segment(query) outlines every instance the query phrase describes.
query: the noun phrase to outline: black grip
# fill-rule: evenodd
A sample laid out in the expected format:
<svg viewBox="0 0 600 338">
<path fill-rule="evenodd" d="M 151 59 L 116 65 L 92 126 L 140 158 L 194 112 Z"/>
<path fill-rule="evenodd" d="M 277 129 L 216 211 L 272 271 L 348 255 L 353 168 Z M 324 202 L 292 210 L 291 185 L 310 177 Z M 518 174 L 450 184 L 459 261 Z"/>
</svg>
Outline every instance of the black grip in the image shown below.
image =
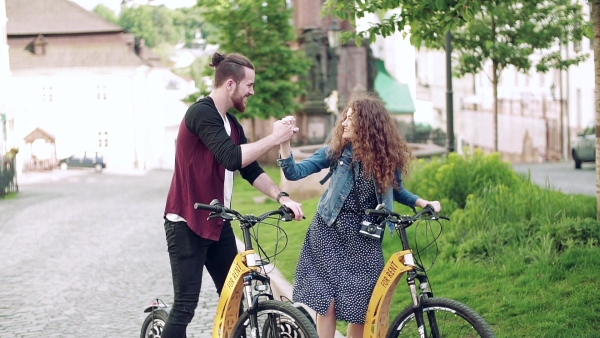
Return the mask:
<svg viewBox="0 0 600 338">
<path fill-rule="evenodd" d="M 213 212 L 219 213 L 223 211 L 223 209 L 221 206 L 217 206 L 199 203 L 195 203 L 194 206 L 195 209 L 200 209 L 207 210 Z"/>
<path fill-rule="evenodd" d="M 380 210 L 374 209 L 365 209 L 365 213 L 366 215 L 370 215 L 377 216 L 386 217 L 390 215 L 390 211 L 386 209 L 378 209 Z"/>
</svg>

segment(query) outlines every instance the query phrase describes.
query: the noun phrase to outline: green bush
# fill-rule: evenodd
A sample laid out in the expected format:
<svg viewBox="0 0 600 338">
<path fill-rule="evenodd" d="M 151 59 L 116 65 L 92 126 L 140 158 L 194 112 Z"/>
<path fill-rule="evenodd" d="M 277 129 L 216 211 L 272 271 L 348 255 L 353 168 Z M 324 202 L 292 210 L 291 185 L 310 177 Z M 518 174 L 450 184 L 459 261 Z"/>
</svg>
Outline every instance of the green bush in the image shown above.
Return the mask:
<svg viewBox="0 0 600 338">
<path fill-rule="evenodd" d="M 520 184 L 520 178 L 511 168 L 509 164 L 500 160 L 499 154 L 485 155 L 480 151 L 476 151 L 474 154 L 463 156 L 452 152 L 447 158 L 436 158 L 432 160 L 421 159 L 412 163 L 411 173 L 406 179 L 405 185 L 407 189 L 427 199 L 439 199 L 446 198 L 464 209 L 468 195 L 473 194 L 490 185 L 503 184 L 510 188 Z"/>
<path fill-rule="evenodd" d="M 405 187 L 426 199 L 438 199 L 442 202 L 443 213 L 450 216 L 451 221 L 443 225 L 444 234 L 439 241 L 441 256 L 460 262 L 468 261 L 483 262 L 503 260 L 508 256 L 525 264 L 547 260 L 568 248 L 584 245 L 598 246 L 600 242 L 600 222 L 596 221 L 596 199 L 589 196 L 563 194 L 548 187 L 543 188 L 533 183 L 527 175 L 516 175 L 508 163 L 502 162 L 497 155 L 484 155 L 479 151 L 472 155 L 462 156 L 452 153 L 447 159 L 439 158 L 428 161 L 420 160 L 414 165 L 412 174 L 405 179 Z"/>
<path fill-rule="evenodd" d="M 600 223 L 598 220 L 589 218 L 565 218 L 556 223 L 552 222 L 544 224 L 539 231 L 541 235 L 549 236 L 554 242 L 554 249 L 558 252 L 562 252 L 567 249 L 579 246 L 585 246 L 596 247 L 600 246 Z"/>
</svg>

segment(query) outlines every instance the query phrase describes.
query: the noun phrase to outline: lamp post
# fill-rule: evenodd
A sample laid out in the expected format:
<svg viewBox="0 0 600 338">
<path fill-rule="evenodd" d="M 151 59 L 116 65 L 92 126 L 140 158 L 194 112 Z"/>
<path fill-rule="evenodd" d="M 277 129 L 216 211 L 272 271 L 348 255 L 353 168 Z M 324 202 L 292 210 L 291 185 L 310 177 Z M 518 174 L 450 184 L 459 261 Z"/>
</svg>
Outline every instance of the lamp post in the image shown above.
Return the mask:
<svg viewBox="0 0 600 338">
<path fill-rule="evenodd" d="M 340 34 L 341 30 L 339 26 L 336 18 L 332 18 L 332 22 L 330 26 L 327 31 L 328 52 L 327 75 L 327 84 L 325 93 L 326 92 L 328 96 L 333 90 L 337 90 L 337 77 L 338 73 L 337 69 L 338 65 L 340 50 L 339 51 L 340 43 Z"/>
<path fill-rule="evenodd" d="M 337 123 L 338 114 L 339 96 L 337 76 L 338 76 L 338 62 L 339 58 L 340 36 L 341 31 L 336 18 L 332 18 L 332 22 L 327 31 L 328 52 L 327 53 L 328 57 L 327 70 L 327 79 L 326 92 L 328 96 L 324 100 L 327 106 L 327 110 L 330 114 L 330 132 L 325 141 L 329 143 L 336 121 Z"/>
<path fill-rule="evenodd" d="M 338 24 L 337 19 L 332 19 L 332 22 L 327 32 L 328 43 L 330 48 L 334 49 L 334 51 L 336 50 L 339 45 L 340 35 L 340 28 Z"/>
<path fill-rule="evenodd" d="M 452 46 L 452 36 L 450 32 L 447 32 L 445 42 L 446 70 L 446 92 L 447 126 L 447 152 L 448 154 L 455 151 L 454 138 L 454 124 L 453 101 L 452 76 L 452 66 L 451 62 Z"/>
</svg>

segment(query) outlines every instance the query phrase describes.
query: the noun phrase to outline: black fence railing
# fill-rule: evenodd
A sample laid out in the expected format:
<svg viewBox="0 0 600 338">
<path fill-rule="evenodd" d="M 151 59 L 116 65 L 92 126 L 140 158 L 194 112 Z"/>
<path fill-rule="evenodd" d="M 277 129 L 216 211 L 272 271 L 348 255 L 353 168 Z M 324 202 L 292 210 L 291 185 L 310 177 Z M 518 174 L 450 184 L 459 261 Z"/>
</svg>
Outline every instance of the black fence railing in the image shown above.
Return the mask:
<svg viewBox="0 0 600 338">
<path fill-rule="evenodd" d="M 397 124 L 404 139 L 409 143 L 431 144 L 435 144 L 441 146 L 445 146 L 446 142 L 446 132 L 440 129 L 433 129 L 431 126 L 422 124 L 414 124 L 401 121 L 397 121 Z"/>
<path fill-rule="evenodd" d="M 10 193 L 18 192 L 18 186 L 16 174 L 15 157 L 0 157 L 0 197 Z"/>
</svg>

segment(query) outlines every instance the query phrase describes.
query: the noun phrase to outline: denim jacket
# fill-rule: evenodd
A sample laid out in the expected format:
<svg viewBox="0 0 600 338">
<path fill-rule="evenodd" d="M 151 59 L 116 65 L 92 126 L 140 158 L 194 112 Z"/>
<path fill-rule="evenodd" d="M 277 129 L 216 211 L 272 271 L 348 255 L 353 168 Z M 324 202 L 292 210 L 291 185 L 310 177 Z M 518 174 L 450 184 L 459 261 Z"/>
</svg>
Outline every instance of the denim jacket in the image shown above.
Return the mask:
<svg viewBox="0 0 600 338">
<path fill-rule="evenodd" d="M 317 209 L 318 214 L 323 218 L 328 225 L 332 225 L 335 221 L 340 211 L 354 184 L 354 177 L 351 170 L 355 170 L 355 174 L 358 174 L 358 162 L 352 166 L 352 150 L 350 145 L 342 153 L 341 157 L 338 160 L 337 166 L 331 174 L 329 186 L 321 197 L 318 204 Z M 319 173 L 322 169 L 329 168 L 331 160 L 327 155 L 328 145 L 316 151 L 316 152 L 309 157 L 297 163 L 293 160 L 293 155 L 286 159 L 278 159 L 277 164 L 281 167 L 285 177 L 291 181 L 299 180 L 314 173 Z M 386 209 L 393 210 L 393 200 L 413 208 L 418 197 L 405 189 L 402 184 L 401 174 L 398 169 L 396 172 L 396 179 L 398 183 L 399 189 L 388 188 L 382 195 L 376 190 L 377 199 L 378 203 L 384 203 Z M 389 230 L 393 233 L 393 225 L 388 224 Z"/>
</svg>

